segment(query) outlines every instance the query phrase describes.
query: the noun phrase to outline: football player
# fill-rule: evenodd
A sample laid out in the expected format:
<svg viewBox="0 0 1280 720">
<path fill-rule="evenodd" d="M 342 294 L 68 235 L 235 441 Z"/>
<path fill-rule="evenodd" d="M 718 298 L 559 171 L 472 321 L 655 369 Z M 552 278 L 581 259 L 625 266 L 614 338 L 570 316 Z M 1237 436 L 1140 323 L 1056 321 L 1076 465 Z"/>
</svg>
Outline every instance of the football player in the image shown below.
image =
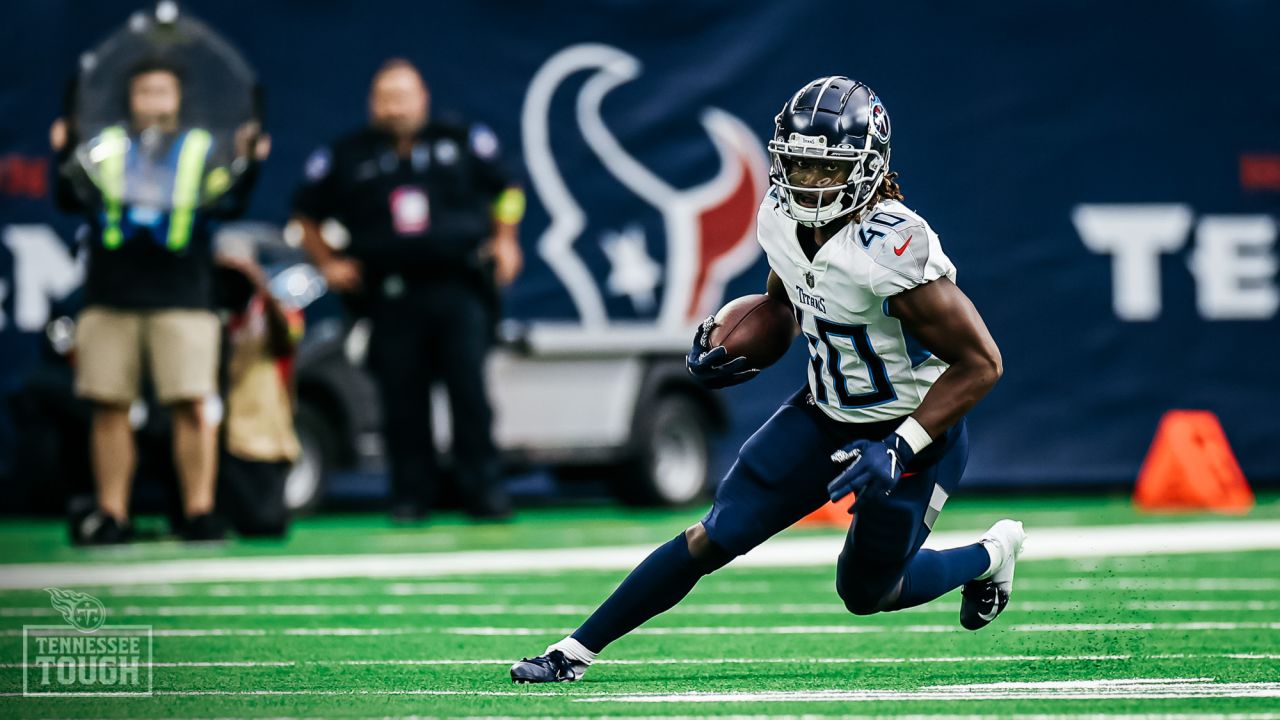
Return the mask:
<svg viewBox="0 0 1280 720">
<path fill-rule="evenodd" d="M 868 86 L 844 77 L 824 77 L 801 88 L 782 106 L 771 143 L 771 188 L 757 212 L 758 239 L 770 263 L 768 294 L 792 306 L 810 351 L 807 386 L 794 395 L 745 443 L 703 519 L 652 553 L 577 630 L 539 655 L 511 666 L 515 682 L 575 681 L 607 645 L 680 601 L 698 581 L 830 501 L 854 493 L 853 519 L 837 564 L 836 590 L 851 613 L 864 615 L 919 606 L 963 585 L 960 624 L 971 631 L 986 626 L 1006 608 L 1025 535 L 1021 522 L 1001 519 L 974 544 L 941 551 L 921 549 L 948 497 L 956 491 L 968 458 L 965 415 L 1002 376 L 1001 354 L 974 306 L 954 282 L 956 270 L 926 220 L 905 206 L 895 173 L 889 172 L 891 127 L 884 104 Z M 688 370 L 703 384 L 716 389 L 750 380 L 759 371 L 708 342 L 715 320 L 702 323 L 687 358 Z"/>
</svg>

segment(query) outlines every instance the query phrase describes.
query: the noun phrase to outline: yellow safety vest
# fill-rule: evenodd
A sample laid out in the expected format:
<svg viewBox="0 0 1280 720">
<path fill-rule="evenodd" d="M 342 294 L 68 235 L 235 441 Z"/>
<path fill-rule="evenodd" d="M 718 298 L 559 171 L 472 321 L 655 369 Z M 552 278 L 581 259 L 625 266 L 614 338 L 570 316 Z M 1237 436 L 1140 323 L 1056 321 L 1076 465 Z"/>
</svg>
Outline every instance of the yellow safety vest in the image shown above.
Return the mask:
<svg viewBox="0 0 1280 720">
<path fill-rule="evenodd" d="M 182 251 L 189 242 L 196 208 L 200 200 L 200 190 L 207 156 L 212 143 L 212 137 L 208 131 L 196 127 L 186 132 L 181 142 L 172 191 L 166 245 L 172 251 Z M 124 240 L 121 224 L 126 176 L 126 159 L 130 141 L 124 129 L 119 126 L 112 126 L 102 131 L 99 148 L 103 148 L 103 158 L 99 166 L 99 186 L 103 194 L 105 220 L 102 241 L 106 249 L 117 249 Z"/>
</svg>

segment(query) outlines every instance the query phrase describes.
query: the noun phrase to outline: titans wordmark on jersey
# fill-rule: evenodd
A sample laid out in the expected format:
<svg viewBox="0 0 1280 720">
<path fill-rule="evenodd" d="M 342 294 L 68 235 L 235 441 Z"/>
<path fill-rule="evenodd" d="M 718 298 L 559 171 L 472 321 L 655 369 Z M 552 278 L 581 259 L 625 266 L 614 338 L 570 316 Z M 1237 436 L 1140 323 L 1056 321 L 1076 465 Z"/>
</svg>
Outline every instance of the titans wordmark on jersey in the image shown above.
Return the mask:
<svg viewBox="0 0 1280 720">
<path fill-rule="evenodd" d="M 915 410 L 947 364 L 929 353 L 888 312 L 888 297 L 944 276 L 955 280 L 956 269 L 943 251 L 938 237 L 923 219 L 898 201 L 882 201 L 863 214 L 860 224 L 848 224 L 819 248 L 811 261 L 802 250 L 796 235 L 796 223 L 781 212 L 773 191 L 764 200 L 757 215 L 758 240 L 766 253 L 771 268 L 785 285 L 810 351 L 809 382 L 815 400 L 828 415 L 843 422 L 874 422 L 905 416 Z"/>
</svg>

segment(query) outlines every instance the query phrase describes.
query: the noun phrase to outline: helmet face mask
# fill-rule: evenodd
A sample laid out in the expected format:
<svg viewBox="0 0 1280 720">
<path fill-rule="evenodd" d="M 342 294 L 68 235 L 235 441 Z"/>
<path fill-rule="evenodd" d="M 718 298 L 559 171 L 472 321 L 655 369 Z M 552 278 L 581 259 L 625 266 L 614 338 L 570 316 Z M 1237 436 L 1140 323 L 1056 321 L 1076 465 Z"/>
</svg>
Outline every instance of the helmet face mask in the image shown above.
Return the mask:
<svg viewBox="0 0 1280 720">
<path fill-rule="evenodd" d="M 800 223 L 810 227 L 822 225 L 864 207 L 884 173 L 876 171 L 885 165 L 878 152 L 849 149 L 837 149 L 819 154 L 809 149 L 797 150 L 795 145 L 774 141 L 769 144 L 772 166 L 770 176 L 772 184 L 779 189 L 778 194 L 784 214 Z"/>
<path fill-rule="evenodd" d="M 827 77 L 813 81 L 794 95 L 776 118 L 775 134 L 768 147 L 771 158 L 770 178 L 783 213 L 797 222 L 810 227 L 820 226 L 861 209 L 871 200 L 888 168 L 890 131 L 887 114 L 882 103 L 866 86 L 842 77 Z"/>
</svg>

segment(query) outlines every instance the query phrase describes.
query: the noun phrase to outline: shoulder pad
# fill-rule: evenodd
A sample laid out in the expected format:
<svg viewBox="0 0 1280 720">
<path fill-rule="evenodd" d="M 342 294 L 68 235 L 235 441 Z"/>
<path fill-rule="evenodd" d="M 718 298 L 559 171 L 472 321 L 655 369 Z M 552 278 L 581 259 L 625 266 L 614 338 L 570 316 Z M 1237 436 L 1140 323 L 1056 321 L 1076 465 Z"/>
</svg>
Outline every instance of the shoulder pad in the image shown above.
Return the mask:
<svg viewBox="0 0 1280 720">
<path fill-rule="evenodd" d="M 874 245 L 869 249 L 876 264 L 899 274 L 916 283 L 924 281 L 930 253 L 929 229 L 922 219 L 913 217 L 913 221 L 891 228 L 878 228 L 885 233 L 878 243 L 878 247 Z"/>
<path fill-rule="evenodd" d="M 862 220 L 856 231 L 856 241 L 874 262 L 870 279 L 873 291 L 886 296 L 908 289 L 954 271 L 949 259 L 943 253 L 932 230 L 922 217 L 897 202 L 880 203 Z"/>
<path fill-rule="evenodd" d="M 855 232 L 858 243 L 879 265 L 904 275 L 918 282 L 924 277 L 924 270 L 928 263 L 930 243 L 928 225 L 920 216 L 896 202 L 878 203 L 861 221 Z"/>
</svg>

